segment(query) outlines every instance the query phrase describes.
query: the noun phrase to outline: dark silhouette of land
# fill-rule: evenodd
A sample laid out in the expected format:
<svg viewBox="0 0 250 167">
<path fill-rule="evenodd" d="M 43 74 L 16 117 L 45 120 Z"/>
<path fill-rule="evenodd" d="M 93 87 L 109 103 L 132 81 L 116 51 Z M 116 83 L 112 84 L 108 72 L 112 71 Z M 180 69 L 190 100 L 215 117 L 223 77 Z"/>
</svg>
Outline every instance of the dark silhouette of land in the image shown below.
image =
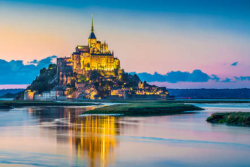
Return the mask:
<svg viewBox="0 0 250 167">
<path fill-rule="evenodd" d="M 168 90 L 170 94 L 175 96 L 178 99 L 250 99 L 250 89 L 246 88 L 242 88 L 240 89 L 168 89 Z M 6 95 L 8 93 L 12 94 L 16 94 L 22 91 L 24 91 L 24 89 L 1 89 L 0 92 L 0 98 L 8 98 L 8 96 L 3 96 Z M 12 97 L 9 98 L 13 98 L 13 95 Z"/>
<path fill-rule="evenodd" d="M 250 89 L 246 88 L 242 88 L 244 89 L 168 89 L 170 94 L 174 96 L 178 99 L 250 99 Z"/>
<path fill-rule="evenodd" d="M 214 113 L 209 117 L 208 117 L 206 121 L 212 123 L 220 123 L 229 125 L 246 126 L 250 126 L 250 112 L 231 112 L 229 113 Z"/>
</svg>

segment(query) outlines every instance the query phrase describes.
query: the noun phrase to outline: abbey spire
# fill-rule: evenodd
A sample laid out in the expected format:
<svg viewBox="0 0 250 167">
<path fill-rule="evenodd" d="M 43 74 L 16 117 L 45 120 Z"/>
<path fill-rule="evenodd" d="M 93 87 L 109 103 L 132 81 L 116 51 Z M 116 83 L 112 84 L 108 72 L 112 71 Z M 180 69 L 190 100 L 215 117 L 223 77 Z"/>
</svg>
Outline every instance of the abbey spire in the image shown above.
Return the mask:
<svg viewBox="0 0 250 167">
<path fill-rule="evenodd" d="M 91 28 L 91 32 L 95 33 L 94 32 L 94 31 L 93 18 L 93 14 L 92 17 L 92 21 Z"/>
<path fill-rule="evenodd" d="M 93 14 L 92 16 L 92 21 L 91 28 L 91 32 L 89 38 L 90 39 L 96 39 L 96 37 L 94 33 L 94 29 L 93 20 Z"/>
</svg>

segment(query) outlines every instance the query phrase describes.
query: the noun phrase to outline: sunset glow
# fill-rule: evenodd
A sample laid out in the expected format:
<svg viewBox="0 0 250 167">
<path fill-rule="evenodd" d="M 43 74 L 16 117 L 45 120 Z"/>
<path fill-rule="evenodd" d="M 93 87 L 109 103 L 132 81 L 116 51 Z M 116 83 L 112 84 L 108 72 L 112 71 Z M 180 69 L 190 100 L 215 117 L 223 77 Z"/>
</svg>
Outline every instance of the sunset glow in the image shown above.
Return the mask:
<svg viewBox="0 0 250 167">
<path fill-rule="evenodd" d="M 194 3 L 197 7 L 204 8 L 203 12 L 199 10 L 189 11 L 193 10 L 191 6 L 187 6 L 187 9 L 182 11 L 181 5 L 176 11 L 173 2 L 169 2 L 168 7 L 163 8 L 159 11 L 154 10 L 155 6 L 153 3 L 152 10 L 147 11 L 148 5 L 143 6 L 139 9 L 125 7 L 120 9 L 120 3 L 115 6 L 109 6 L 110 2 L 103 6 L 94 6 L 90 3 L 83 4 L 77 0 L 79 7 L 67 2 L 57 5 L 46 1 L 42 4 L 26 0 L 15 3 L 11 1 L 0 2 L 0 15 L 1 20 L 0 27 L 0 58 L 8 61 L 15 60 L 23 60 L 24 64 L 35 59 L 40 60 L 53 55 L 60 57 L 69 56 L 76 45 L 81 45 L 86 44 L 89 31 L 89 25 L 91 21 L 90 15 L 94 14 L 96 22 L 95 32 L 99 39 L 108 40 L 110 50 L 115 50 L 115 54 L 121 61 L 121 67 L 127 71 L 141 73 L 141 72 L 166 74 L 171 71 L 186 71 L 191 72 L 196 69 L 200 69 L 205 73 L 209 75 L 213 74 L 218 76 L 223 80 L 227 78 L 233 79 L 240 76 L 250 76 L 250 49 L 249 45 L 250 41 L 250 11 L 245 8 L 233 4 L 222 7 L 225 9 L 219 11 L 220 5 L 216 8 L 217 12 L 211 13 L 212 2 L 207 7 Z M 245 87 L 246 85 L 242 83 L 238 83 L 238 87 Z M 233 62 L 238 62 L 237 66 L 231 66 Z M 218 87 L 215 83 L 209 86 Z M 233 84 L 226 84 L 230 87 L 234 87 Z"/>
</svg>

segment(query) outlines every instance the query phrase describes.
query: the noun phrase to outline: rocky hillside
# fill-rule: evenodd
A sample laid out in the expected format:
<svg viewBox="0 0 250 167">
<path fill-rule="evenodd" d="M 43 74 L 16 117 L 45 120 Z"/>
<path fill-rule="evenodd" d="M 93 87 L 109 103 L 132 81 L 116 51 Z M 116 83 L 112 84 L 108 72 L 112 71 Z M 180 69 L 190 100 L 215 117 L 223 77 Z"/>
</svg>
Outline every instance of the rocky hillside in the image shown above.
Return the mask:
<svg viewBox="0 0 250 167">
<path fill-rule="evenodd" d="M 50 91 L 57 83 L 57 74 L 56 76 L 57 70 L 57 66 L 55 64 L 51 64 L 47 69 L 45 68 L 41 69 L 40 72 L 39 76 L 37 76 L 35 80 L 32 83 L 27 89 L 33 90 L 37 90 L 40 94 L 41 93 L 44 91 Z"/>
</svg>

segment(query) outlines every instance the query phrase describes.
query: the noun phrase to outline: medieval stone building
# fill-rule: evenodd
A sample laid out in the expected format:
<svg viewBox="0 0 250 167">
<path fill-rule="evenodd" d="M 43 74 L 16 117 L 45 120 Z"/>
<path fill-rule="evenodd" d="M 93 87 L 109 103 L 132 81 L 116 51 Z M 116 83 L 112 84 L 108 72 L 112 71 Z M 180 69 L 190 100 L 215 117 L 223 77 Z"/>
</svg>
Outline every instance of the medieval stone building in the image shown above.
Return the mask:
<svg viewBox="0 0 250 167">
<path fill-rule="evenodd" d="M 58 58 L 57 61 L 57 68 L 59 83 L 60 85 L 64 85 L 71 84 L 71 78 L 73 75 L 73 73 L 79 74 L 83 74 L 83 75 L 89 72 L 90 71 L 96 70 L 101 71 L 106 73 L 104 74 L 110 75 L 114 74 L 115 70 L 119 71 L 120 67 L 120 61 L 118 58 L 114 57 L 114 53 L 109 50 L 108 46 L 109 45 L 105 42 L 98 41 L 95 35 L 94 31 L 93 18 L 92 19 L 91 32 L 88 39 L 88 45 L 78 45 L 75 50 L 70 57 L 64 58 Z"/>
</svg>

